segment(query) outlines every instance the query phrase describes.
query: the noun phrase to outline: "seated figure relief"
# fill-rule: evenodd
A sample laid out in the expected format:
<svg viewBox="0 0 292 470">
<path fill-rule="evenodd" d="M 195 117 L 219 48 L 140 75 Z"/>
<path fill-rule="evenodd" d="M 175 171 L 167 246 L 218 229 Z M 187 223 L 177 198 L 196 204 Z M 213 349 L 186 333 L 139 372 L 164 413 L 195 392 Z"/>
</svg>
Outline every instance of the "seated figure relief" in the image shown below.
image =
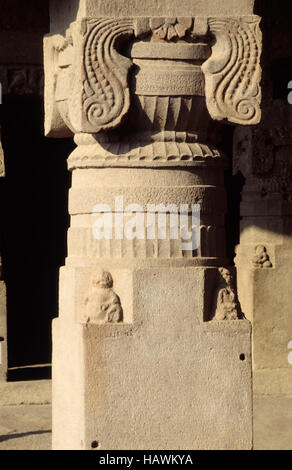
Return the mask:
<svg viewBox="0 0 292 470">
<path fill-rule="evenodd" d="M 83 318 L 83 322 L 88 323 L 101 324 L 122 322 L 123 318 L 123 310 L 121 304 L 120 299 L 113 289 L 113 279 L 110 273 L 101 269 L 100 271 L 95 271 L 91 280 L 91 285 L 85 297 L 85 317 Z"/>
<path fill-rule="evenodd" d="M 258 245 L 255 249 L 255 254 L 252 261 L 254 267 L 259 268 L 271 268 L 272 266 L 266 247 L 262 245 Z"/>
</svg>

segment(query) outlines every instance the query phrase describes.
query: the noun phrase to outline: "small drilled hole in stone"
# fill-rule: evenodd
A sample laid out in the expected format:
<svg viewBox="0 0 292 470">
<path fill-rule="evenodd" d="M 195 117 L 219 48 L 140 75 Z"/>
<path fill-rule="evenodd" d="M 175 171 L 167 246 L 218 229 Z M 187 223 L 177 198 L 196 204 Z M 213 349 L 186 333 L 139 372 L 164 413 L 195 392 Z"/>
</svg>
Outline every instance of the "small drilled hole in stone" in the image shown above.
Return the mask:
<svg viewBox="0 0 292 470">
<path fill-rule="evenodd" d="M 239 357 L 241 361 L 244 361 L 245 359 L 245 354 L 242 353 L 242 355 L 241 353 Z"/>
<path fill-rule="evenodd" d="M 91 448 L 94 449 L 95 449 L 99 447 L 99 445 L 98 441 L 93 441 L 91 444 Z"/>
</svg>

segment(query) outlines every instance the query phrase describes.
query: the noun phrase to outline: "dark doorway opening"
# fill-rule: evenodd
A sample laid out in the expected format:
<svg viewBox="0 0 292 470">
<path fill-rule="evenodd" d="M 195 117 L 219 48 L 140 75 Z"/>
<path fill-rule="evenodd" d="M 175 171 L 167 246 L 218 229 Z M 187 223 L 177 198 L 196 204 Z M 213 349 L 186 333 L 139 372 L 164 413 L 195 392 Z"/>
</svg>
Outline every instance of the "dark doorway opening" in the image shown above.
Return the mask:
<svg viewBox="0 0 292 470">
<path fill-rule="evenodd" d="M 0 183 L 0 193 L 1 247 L 4 276 L 7 286 L 8 353 L 9 380 L 24 380 L 42 378 L 49 378 L 51 358 L 51 323 L 58 311 L 58 269 L 64 262 L 66 254 L 66 232 L 69 224 L 67 195 L 70 184 L 70 175 L 67 169 L 66 160 L 74 145 L 71 140 L 57 140 L 45 138 L 43 129 L 44 115 L 42 97 L 30 96 L 4 96 L 0 111 L 2 131 L 2 142 L 5 158 L 6 176 Z M 42 367 L 27 367 L 38 364 Z"/>
</svg>

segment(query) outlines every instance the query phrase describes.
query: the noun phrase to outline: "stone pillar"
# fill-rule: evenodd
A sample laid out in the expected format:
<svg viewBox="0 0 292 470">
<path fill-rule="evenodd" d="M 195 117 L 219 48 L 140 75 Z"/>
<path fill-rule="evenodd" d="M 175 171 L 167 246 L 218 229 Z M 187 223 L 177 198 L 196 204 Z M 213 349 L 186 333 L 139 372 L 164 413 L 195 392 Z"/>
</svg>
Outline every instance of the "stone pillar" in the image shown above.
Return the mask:
<svg viewBox="0 0 292 470">
<path fill-rule="evenodd" d="M 254 129 L 237 129 L 234 138 L 234 172 L 240 171 L 246 179 L 242 195 L 241 210 L 241 227 L 240 244 L 237 248 L 236 262 L 238 277 L 239 298 L 247 317 L 253 324 L 253 348 L 254 392 L 260 395 L 292 395 L 292 368 L 288 361 L 289 345 L 291 349 L 292 334 L 291 319 L 292 314 L 291 257 L 292 243 L 291 239 L 292 217 L 292 202 L 291 198 L 292 182 L 291 150 L 292 146 L 292 132 L 291 127 L 280 126 L 275 121 L 275 126 L 263 125 Z M 271 107 L 267 115 L 271 117 L 280 114 L 276 106 Z"/>
<path fill-rule="evenodd" d="M 58 449 L 248 449 L 252 447 L 252 430 L 250 324 L 241 312 L 231 269 L 226 258 L 224 218 L 226 210 L 224 175 L 226 159 L 220 148 L 223 120 L 242 125 L 258 123 L 260 117 L 260 60 L 261 38 L 258 17 L 253 16 L 251 1 L 229 1 L 227 10 L 213 2 L 176 1 L 160 2 L 107 2 L 80 1 L 78 9 L 75 1 L 62 12 L 56 2 L 52 2 L 52 15 L 61 33 L 45 38 L 46 134 L 52 137 L 75 135 L 76 149 L 69 157 L 68 165 L 73 177 L 69 206 L 71 225 L 68 234 L 68 257 L 60 275 L 60 311 L 53 329 L 53 448 Z M 194 204 L 201 206 L 201 220 L 198 228 L 192 210 Z M 77 18 L 64 34 L 66 20 L 71 21 L 75 13 Z M 197 233 L 200 243 L 188 244 L 189 238 L 194 242 Z"/>
<path fill-rule="evenodd" d="M 2 262 L 0 256 L 0 381 L 6 381 L 7 377 L 7 324 L 6 301 L 6 286 L 2 278 Z M 2 145 L 0 140 L 0 178 L 5 177 L 4 154 Z"/>
<path fill-rule="evenodd" d="M 275 2 L 258 2 L 258 9 L 264 17 L 261 26 L 264 36 L 265 49 L 262 55 L 263 75 L 262 80 L 264 91 L 262 105 L 262 120 L 258 126 L 251 128 L 237 128 L 234 135 L 234 173 L 241 173 L 246 180 L 242 193 L 240 243 L 237 249 L 236 263 L 238 276 L 238 295 L 243 309 L 253 328 L 253 388 L 255 396 L 265 396 L 284 397 L 283 416 L 288 398 L 292 396 L 292 367 L 291 360 L 292 338 L 292 311 L 291 258 L 292 240 L 291 236 L 292 210 L 292 108 L 288 100 L 288 84 L 292 77 L 291 71 L 292 37 L 290 28 L 284 29 L 289 20 L 289 4 L 279 11 Z"/>
</svg>

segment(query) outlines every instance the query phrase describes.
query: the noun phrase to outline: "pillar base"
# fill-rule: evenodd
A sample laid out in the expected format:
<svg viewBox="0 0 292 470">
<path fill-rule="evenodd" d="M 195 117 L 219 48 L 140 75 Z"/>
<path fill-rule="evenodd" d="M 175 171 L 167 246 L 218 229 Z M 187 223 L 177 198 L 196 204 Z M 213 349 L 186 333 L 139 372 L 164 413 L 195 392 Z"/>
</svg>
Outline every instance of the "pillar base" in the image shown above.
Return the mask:
<svg viewBox="0 0 292 470">
<path fill-rule="evenodd" d="M 53 394 L 53 449 L 58 450 L 90 450 L 97 442 L 99 450 L 166 449 L 252 449 L 252 422 L 250 324 L 247 320 L 229 321 L 204 321 L 210 309 L 208 293 L 215 279 L 216 268 L 139 269 L 129 273 L 120 271 L 113 274 L 115 289 L 119 294 L 127 283 L 130 310 L 125 312 L 124 322 L 116 324 L 77 324 L 79 306 L 83 300 L 75 293 L 83 291 L 82 286 L 89 275 L 85 269 L 65 267 L 61 271 L 61 294 L 60 317 L 54 321 Z"/>
</svg>

